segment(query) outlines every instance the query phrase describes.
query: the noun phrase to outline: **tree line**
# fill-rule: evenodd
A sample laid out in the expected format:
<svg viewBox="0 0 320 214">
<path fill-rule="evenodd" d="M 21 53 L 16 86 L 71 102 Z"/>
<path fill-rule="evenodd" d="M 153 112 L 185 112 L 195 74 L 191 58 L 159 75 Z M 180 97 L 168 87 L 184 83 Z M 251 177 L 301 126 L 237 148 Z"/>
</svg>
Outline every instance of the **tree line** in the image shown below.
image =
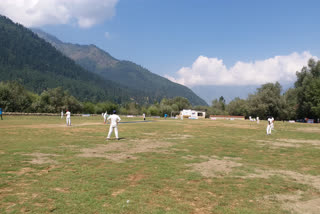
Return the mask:
<svg viewBox="0 0 320 214">
<path fill-rule="evenodd" d="M 0 82 L 0 106 L 4 111 L 11 112 L 23 112 L 56 113 L 67 109 L 74 113 L 99 114 L 103 112 L 115 110 L 120 114 L 139 115 L 144 113 L 150 116 L 162 116 L 166 114 L 174 116 L 178 114 L 183 109 L 193 109 L 201 111 L 205 111 L 207 116 L 212 115 L 225 115 L 244 116 L 248 118 L 250 116 L 265 119 L 269 116 L 273 116 L 276 120 L 293 120 L 307 118 L 311 118 L 315 119 L 320 118 L 320 62 L 310 59 L 307 66 L 303 67 L 300 71 L 296 72 L 297 79 L 293 87 L 283 93 L 281 84 L 279 82 L 262 84 L 253 94 L 249 94 L 247 99 L 234 98 L 228 105 L 222 95 L 219 99 L 213 100 L 211 106 L 192 106 L 188 99 L 182 97 L 168 98 L 163 98 L 160 102 L 156 102 L 152 104 L 141 105 L 135 102 L 128 102 L 119 104 L 115 102 L 81 102 L 61 87 L 44 90 L 40 95 L 27 90 L 17 81 Z"/>
<path fill-rule="evenodd" d="M 144 113 L 150 116 L 157 116 L 167 114 L 169 115 L 174 112 L 178 112 L 184 109 L 192 107 L 188 99 L 181 97 L 177 97 L 169 99 L 163 98 L 160 102 L 156 102 L 151 105 L 140 105 L 135 102 L 130 102 L 119 104 L 110 101 L 93 103 L 94 102 L 81 102 L 61 87 L 45 90 L 40 94 L 34 93 L 25 89 L 24 86 L 17 81 L 8 81 L 6 82 L 0 82 L 0 106 L 4 112 L 15 112 L 38 113 L 57 113 L 68 110 L 73 113 L 100 114 L 106 112 L 111 112 L 115 109 L 119 114 L 140 115 Z"/>
</svg>

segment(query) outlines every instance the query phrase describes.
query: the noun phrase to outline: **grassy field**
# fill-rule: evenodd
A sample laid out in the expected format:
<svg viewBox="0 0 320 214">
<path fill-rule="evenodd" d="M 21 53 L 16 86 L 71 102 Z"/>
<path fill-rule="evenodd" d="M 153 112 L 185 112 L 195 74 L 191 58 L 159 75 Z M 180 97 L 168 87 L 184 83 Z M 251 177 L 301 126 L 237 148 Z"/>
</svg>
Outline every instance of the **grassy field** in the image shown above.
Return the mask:
<svg viewBox="0 0 320 214">
<path fill-rule="evenodd" d="M 103 125 L 103 117 L 72 117 L 72 127 L 65 127 L 65 120 L 55 117 L 7 116 L 0 123 L 0 213 L 138 213 L 257 213 L 320 213 L 320 124 L 293 124 L 277 122 L 271 136 L 266 136 L 266 120 L 259 123 L 247 121 L 230 121 L 157 119 L 147 123 L 124 123 L 119 125 L 120 140 L 105 141 L 109 125 Z M 141 120 L 122 118 L 122 121 Z"/>
</svg>

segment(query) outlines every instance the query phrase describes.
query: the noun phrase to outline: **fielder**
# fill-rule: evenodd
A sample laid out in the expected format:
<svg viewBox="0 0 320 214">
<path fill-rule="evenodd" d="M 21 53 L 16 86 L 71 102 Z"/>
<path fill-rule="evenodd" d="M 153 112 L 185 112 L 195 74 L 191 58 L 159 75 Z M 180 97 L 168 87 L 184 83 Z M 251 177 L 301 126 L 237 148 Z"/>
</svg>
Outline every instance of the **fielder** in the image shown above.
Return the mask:
<svg viewBox="0 0 320 214">
<path fill-rule="evenodd" d="M 106 124 L 107 120 L 107 115 L 108 117 L 107 110 L 103 115 L 104 120 L 104 124 Z"/>
<path fill-rule="evenodd" d="M 71 114 L 67 109 L 66 111 L 66 122 L 67 126 L 71 126 Z"/>
<path fill-rule="evenodd" d="M 116 139 L 119 140 L 118 133 L 118 124 L 121 120 L 119 116 L 117 115 L 116 114 L 116 110 L 113 110 L 113 114 L 108 117 L 107 120 L 109 121 L 110 119 L 110 126 L 108 135 L 106 139 L 109 140 L 111 135 L 113 131 L 114 128 Z"/>
<path fill-rule="evenodd" d="M 61 111 L 61 119 L 63 119 L 63 115 L 64 115 L 63 111 Z"/>
<path fill-rule="evenodd" d="M 271 135 L 271 130 L 272 118 L 270 117 L 269 116 L 267 121 L 268 121 L 267 131 L 267 135 Z"/>
<path fill-rule="evenodd" d="M 145 112 L 144 114 L 143 112 L 143 116 L 144 122 L 146 119 Z"/>
<path fill-rule="evenodd" d="M 274 118 L 272 116 L 271 121 L 271 129 L 274 130 Z"/>
</svg>

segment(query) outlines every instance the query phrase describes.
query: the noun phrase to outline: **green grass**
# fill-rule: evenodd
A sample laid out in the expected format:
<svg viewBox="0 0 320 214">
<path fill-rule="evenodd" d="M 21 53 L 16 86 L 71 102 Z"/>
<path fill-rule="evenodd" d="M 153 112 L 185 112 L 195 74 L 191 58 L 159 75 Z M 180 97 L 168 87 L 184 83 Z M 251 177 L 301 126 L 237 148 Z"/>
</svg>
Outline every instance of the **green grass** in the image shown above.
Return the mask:
<svg viewBox="0 0 320 214">
<path fill-rule="evenodd" d="M 152 122 L 144 123 L 125 123 L 119 125 L 120 141 L 105 141 L 109 125 L 103 125 L 103 117 L 71 117 L 73 127 L 65 127 L 65 120 L 57 117 L 7 116 L 0 123 L 0 167 L 0 213 L 164 213 L 292 213 L 282 205 L 288 201 L 277 199 L 278 195 L 294 195 L 299 191 L 303 193 L 303 197 L 295 202 L 320 198 L 320 141 L 319 136 L 320 128 L 319 124 L 294 124 L 275 122 L 275 130 L 270 137 L 266 135 L 266 121 L 261 121 L 260 125 L 247 121 L 229 121 L 156 119 Z M 219 166 L 230 162 L 242 165 L 230 167 L 228 172 L 218 170 Z M 218 164 L 197 170 L 193 167 L 206 162 L 213 164 L 215 160 Z M 128 118 L 122 117 L 122 121 L 136 121 L 142 118 Z M 273 142 L 281 142 L 290 146 L 276 146 Z M 267 171 L 267 176 L 251 176 Z M 80 156 L 86 151 L 91 151 L 88 157 Z M 204 175 L 201 170 L 206 170 L 210 175 Z M 298 143 L 294 140 L 304 140 L 306 143 Z M 291 142 L 280 141 L 291 138 Z"/>
</svg>

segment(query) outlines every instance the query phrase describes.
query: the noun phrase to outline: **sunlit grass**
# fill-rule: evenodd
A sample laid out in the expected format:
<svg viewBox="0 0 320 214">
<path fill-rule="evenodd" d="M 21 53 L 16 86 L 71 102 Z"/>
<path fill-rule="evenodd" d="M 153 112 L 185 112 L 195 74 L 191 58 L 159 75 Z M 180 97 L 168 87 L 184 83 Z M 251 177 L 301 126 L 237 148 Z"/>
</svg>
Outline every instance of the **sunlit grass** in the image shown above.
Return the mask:
<svg viewBox="0 0 320 214">
<path fill-rule="evenodd" d="M 123 123 L 119 125 L 120 141 L 105 141 L 109 125 L 104 125 L 102 116 L 90 117 L 71 117 L 73 127 L 65 127 L 65 120 L 58 117 L 11 116 L 0 122 L 0 134 L 1 138 L 0 151 L 0 213 L 19 213 L 23 212 L 36 213 L 206 213 L 287 213 L 291 210 L 284 205 L 289 201 L 277 199 L 279 195 L 287 194 L 292 195 L 302 192 L 301 200 L 317 199 L 320 195 L 320 167 L 320 127 L 316 124 L 293 124 L 277 122 L 271 136 L 266 135 L 266 122 L 262 121 L 258 124 L 247 121 L 229 121 L 156 119 L 146 118 L 154 122 L 138 123 Z M 122 121 L 142 121 L 142 118 L 128 118 L 122 117 Z M 90 152 L 84 156 L 85 150 Z"/>
</svg>

